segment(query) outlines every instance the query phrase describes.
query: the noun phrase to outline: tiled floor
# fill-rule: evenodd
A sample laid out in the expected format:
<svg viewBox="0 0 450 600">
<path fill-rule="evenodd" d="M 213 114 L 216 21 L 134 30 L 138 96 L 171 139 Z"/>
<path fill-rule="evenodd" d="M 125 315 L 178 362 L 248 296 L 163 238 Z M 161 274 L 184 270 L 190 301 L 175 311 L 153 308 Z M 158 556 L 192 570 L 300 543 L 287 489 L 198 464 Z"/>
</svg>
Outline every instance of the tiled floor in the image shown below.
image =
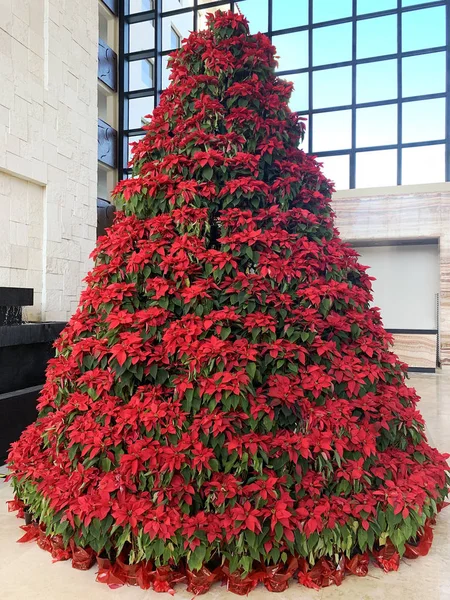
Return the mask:
<svg viewBox="0 0 450 600">
<path fill-rule="evenodd" d="M 84 600 L 91 597 L 97 600 L 131 600 L 164 598 L 151 591 L 146 592 L 136 588 L 121 588 L 115 591 L 95 582 L 95 568 L 87 572 L 75 571 L 67 562 L 52 564 L 50 555 L 42 551 L 33 543 L 24 545 L 14 543 L 20 535 L 19 525 L 23 523 L 7 512 L 5 503 L 11 496 L 10 487 L 2 482 L 0 486 L 0 600 Z M 348 577 L 340 587 L 327 588 L 319 592 L 312 591 L 293 583 L 287 591 L 277 596 L 280 600 L 291 599 L 314 600 L 450 600 L 450 506 L 441 515 L 435 528 L 435 539 L 429 555 L 416 561 L 402 560 L 399 572 L 386 575 L 372 566 L 367 578 Z M 450 367 L 446 372 L 435 375 L 411 375 L 411 383 L 422 397 L 420 408 L 427 422 L 430 443 L 441 450 L 450 453 Z M 215 599 L 236 597 L 227 593 L 217 584 L 205 598 Z M 253 600 L 276 598 L 263 588 L 258 588 L 250 595 Z M 175 595 L 181 600 L 193 598 L 182 585 Z"/>
</svg>

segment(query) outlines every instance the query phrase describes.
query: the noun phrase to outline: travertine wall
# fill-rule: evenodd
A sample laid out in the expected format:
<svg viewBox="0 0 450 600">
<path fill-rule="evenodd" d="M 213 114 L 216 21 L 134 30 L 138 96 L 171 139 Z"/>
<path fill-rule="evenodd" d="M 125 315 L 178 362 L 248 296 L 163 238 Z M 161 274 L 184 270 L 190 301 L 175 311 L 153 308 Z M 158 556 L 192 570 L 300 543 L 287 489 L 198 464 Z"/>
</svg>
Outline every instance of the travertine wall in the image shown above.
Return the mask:
<svg viewBox="0 0 450 600">
<path fill-rule="evenodd" d="M 93 0 L 0 0 L 0 285 L 34 287 L 37 301 L 27 316 L 34 320 L 66 320 L 75 309 L 81 288 L 81 281 L 89 266 L 89 255 L 95 243 L 96 224 L 97 146 L 97 72 L 98 6 Z"/>
<path fill-rule="evenodd" d="M 440 356 L 442 365 L 450 365 L 450 183 L 441 184 L 418 186 L 405 186 L 382 191 L 373 191 L 353 190 L 335 193 L 333 200 L 333 208 L 336 214 L 336 224 L 343 238 L 348 241 L 397 240 L 417 240 L 436 237 L 439 241 L 440 283 Z M 411 338 L 411 344 L 417 343 L 415 338 Z M 404 338 L 401 343 L 406 344 Z"/>
</svg>

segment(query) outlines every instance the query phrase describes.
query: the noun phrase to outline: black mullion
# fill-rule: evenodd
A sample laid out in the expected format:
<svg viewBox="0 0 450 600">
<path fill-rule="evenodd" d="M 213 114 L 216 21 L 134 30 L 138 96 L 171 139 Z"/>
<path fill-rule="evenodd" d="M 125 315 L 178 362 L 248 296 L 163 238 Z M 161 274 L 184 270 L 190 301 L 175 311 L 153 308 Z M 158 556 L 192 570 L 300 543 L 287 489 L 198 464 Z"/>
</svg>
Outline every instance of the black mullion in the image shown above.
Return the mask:
<svg viewBox="0 0 450 600">
<path fill-rule="evenodd" d="M 353 66 L 354 62 L 358 65 L 395 60 L 399 57 L 398 52 L 393 54 L 356 59 L 355 61 L 351 60 L 334 63 L 329 63 L 322 65 L 318 65 L 310 68 L 314 71 L 320 71 L 335 68 Z M 402 58 L 406 58 L 423 55 L 442 52 L 446 51 L 447 46 L 438 46 L 440 47 L 429 48 L 401 53 Z M 309 67 L 303 68 L 280 71 L 275 74 L 281 77 L 287 75 L 305 73 L 309 71 Z"/>
<path fill-rule="evenodd" d="M 445 180 L 450 182 L 450 0 L 447 0 L 446 7 L 446 42 L 447 46 L 446 63 L 446 120 L 445 129 L 446 135 L 445 158 Z"/>
<path fill-rule="evenodd" d="M 389 105 L 394 105 L 398 104 L 398 98 L 393 99 L 360 103 L 355 103 L 355 109 L 377 107 Z M 404 98 L 402 103 L 407 103 L 424 100 L 431 100 L 435 99 L 446 98 L 446 93 L 437 93 L 435 94 L 421 95 L 412 97 Z M 353 104 L 349 104 L 347 105 L 333 106 L 317 109 L 313 109 L 311 112 L 315 114 L 348 110 L 352 110 Z M 297 112 L 304 114 L 302 110 Z"/>
<path fill-rule="evenodd" d="M 313 19 L 313 0 L 308 0 L 308 20 L 309 24 L 308 35 L 308 121 L 307 125 L 309 128 L 308 149 L 307 150 L 310 155 L 313 151 L 313 31 L 312 27 Z"/>
<path fill-rule="evenodd" d="M 434 140 L 415 142 L 409 142 L 402 145 L 403 148 L 412 148 L 434 146 L 444 144 L 446 140 L 443 139 L 439 140 Z M 356 152 L 360 153 L 377 151 L 394 150 L 398 148 L 397 144 L 392 144 L 388 145 L 384 145 L 364 147 L 358 147 Z M 345 148 L 336 150 L 315 152 L 314 154 L 318 156 L 322 156 L 351 155 L 353 149 L 349 148 Z"/>
<path fill-rule="evenodd" d="M 194 31 L 197 31 L 198 29 L 198 0 L 194 0 L 194 8 L 193 6 L 194 14 L 194 19 L 193 21 Z"/>
<path fill-rule="evenodd" d="M 123 179 L 124 173 L 125 139 L 124 133 L 125 125 L 125 119 L 127 116 L 125 109 L 124 88 L 125 64 L 125 44 L 126 40 L 125 21 L 125 4 L 128 4 L 127 0 L 119 1 L 119 12 L 118 16 L 119 20 L 118 77 L 118 100 L 119 104 L 118 109 L 118 146 L 117 150 L 118 162 L 118 177 L 119 181 Z"/>
<path fill-rule="evenodd" d="M 193 7 L 187 7 L 185 8 L 177 9 L 169 11 L 163 12 L 161 12 L 162 17 L 166 18 L 167 17 L 177 16 L 181 14 L 185 14 L 189 13 L 193 11 Z"/>
<path fill-rule="evenodd" d="M 350 189 L 355 188 L 356 180 L 356 103 L 357 99 L 356 94 L 356 70 L 357 48 L 357 22 L 356 18 L 357 10 L 357 0 L 353 0 L 352 5 L 352 12 L 353 16 L 352 27 L 352 96 L 351 119 L 351 142 L 350 165 L 350 180 L 349 185 Z"/>
<path fill-rule="evenodd" d="M 125 59 L 129 62 L 146 59 L 155 58 L 156 53 L 154 48 L 150 50 L 145 50 L 129 53 L 125 53 Z"/>
<path fill-rule="evenodd" d="M 401 0 L 398 0 L 397 7 L 398 10 L 397 15 L 397 66 L 398 70 L 397 77 L 397 93 L 398 97 L 397 110 L 397 185 L 402 185 L 402 179 L 402 113 L 403 115 L 402 106 L 403 97 L 402 82 L 402 21 Z"/>
<path fill-rule="evenodd" d="M 273 0 L 267 0 L 268 2 L 268 35 L 271 40 L 272 40 L 273 32 Z"/>
<path fill-rule="evenodd" d="M 146 11 L 125 16 L 125 20 L 126 24 L 132 24 L 148 20 L 153 20 L 155 17 L 155 10 L 150 10 L 152 11 Z"/>
<path fill-rule="evenodd" d="M 154 75 L 155 97 L 155 107 L 159 104 L 161 91 L 162 91 L 162 58 L 161 54 L 162 48 L 162 0 L 155 0 L 155 71 Z"/>
<path fill-rule="evenodd" d="M 150 88 L 145 88 L 140 90 L 136 90 L 130 91 L 124 93 L 124 97 L 130 99 L 134 99 L 146 97 L 155 97 L 156 99 L 156 91 L 154 87 Z"/>
</svg>

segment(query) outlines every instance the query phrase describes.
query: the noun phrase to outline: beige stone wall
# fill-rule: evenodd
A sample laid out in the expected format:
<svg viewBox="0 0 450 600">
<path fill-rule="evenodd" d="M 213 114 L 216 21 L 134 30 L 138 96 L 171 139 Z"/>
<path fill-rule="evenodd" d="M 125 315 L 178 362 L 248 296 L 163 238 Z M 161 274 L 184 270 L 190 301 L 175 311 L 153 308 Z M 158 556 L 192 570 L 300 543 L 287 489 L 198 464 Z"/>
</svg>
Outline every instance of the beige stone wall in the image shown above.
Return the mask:
<svg viewBox="0 0 450 600">
<path fill-rule="evenodd" d="M 81 281 L 90 266 L 89 255 L 95 243 L 96 227 L 97 147 L 97 70 L 98 6 L 93 0 L 0 0 L 0 285 L 34 287 L 37 301 L 27 315 L 34 320 L 66 320 L 75 309 L 81 288 Z"/>
<path fill-rule="evenodd" d="M 416 240 L 436 237 L 439 241 L 440 279 L 440 357 L 443 365 L 450 365 L 450 183 L 432 185 L 414 186 L 373 190 L 353 190 L 335 193 L 332 206 L 336 214 L 336 224 L 343 239 L 348 241 L 399 240 Z"/>
</svg>

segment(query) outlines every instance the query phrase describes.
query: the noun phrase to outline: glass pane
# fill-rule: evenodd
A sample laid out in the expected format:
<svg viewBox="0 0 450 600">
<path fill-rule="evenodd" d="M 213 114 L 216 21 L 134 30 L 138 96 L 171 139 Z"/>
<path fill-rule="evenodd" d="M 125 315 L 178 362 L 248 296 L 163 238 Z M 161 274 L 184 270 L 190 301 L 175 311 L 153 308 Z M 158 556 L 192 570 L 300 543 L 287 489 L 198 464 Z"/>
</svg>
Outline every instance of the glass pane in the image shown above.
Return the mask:
<svg viewBox="0 0 450 600">
<path fill-rule="evenodd" d="M 162 11 L 165 12 L 179 9 L 184 8 L 193 7 L 194 3 L 194 0 L 162 0 Z"/>
<path fill-rule="evenodd" d="M 397 150 L 383 150 L 379 151 L 361 152 L 356 154 L 356 188 L 395 186 L 397 183 Z"/>
<path fill-rule="evenodd" d="M 347 149 L 351 147 L 351 110 L 338 111 L 316 114 L 313 117 L 313 152 L 319 152 Z"/>
<path fill-rule="evenodd" d="M 435 53 L 404 58 L 402 62 L 403 96 L 404 97 L 435 93 L 445 92 L 446 76 L 445 52 Z"/>
<path fill-rule="evenodd" d="M 171 82 L 169 78 L 171 71 L 172 70 L 168 68 L 168 63 L 169 57 L 167 56 L 163 56 L 162 59 L 162 90 L 166 89 L 170 84 Z"/>
<path fill-rule="evenodd" d="M 243 0 L 245 1 L 235 3 L 235 11 L 244 15 L 249 21 L 250 33 L 262 32 L 265 33 L 268 31 L 268 0 Z"/>
<path fill-rule="evenodd" d="M 403 113 L 402 117 L 403 133 L 402 140 L 404 143 L 445 139 L 445 98 L 440 99 L 428 100 L 413 102 L 407 102 L 403 103 Z"/>
<path fill-rule="evenodd" d="M 136 129 L 141 128 L 148 121 L 144 118 L 148 115 L 153 111 L 154 107 L 154 96 L 141 98 L 130 99 L 128 108 L 129 110 L 128 129 Z"/>
<path fill-rule="evenodd" d="M 132 91 L 153 87 L 154 75 L 154 66 L 153 59 L 142 59 L 144 60 L 130 61 L 129 64 L 129 90 Z"/>
<path fill-rule="evenodd" d="M 352 16 L 352 0 L 314 0 L 313 5 L 313 21 L 314 23 L 338 19 Z"/>
<path fill-rule="evenodd" d="M 295 4 L 290 0 L 272 0 L 273 4 L 273 30 L 278 30 L 293 27 L 308 25 L 308 0 L 295 0 Z M 262 0 L 258 0 L 259 3 Z"/>
<path fill-rule="evenodd" d="M 306 152 L 310 151 L 309 150 L 309 138 L 310 128 L 308 115 L 302 115 L 303 120 L 304 118 L 304 123 L 306 127 L 305 132 L 304 141 L 299 144 L 299 148 L 300 148 Z"/>
<path fill-rule="evenodd" d="M 357 109 L 356 114 L 356 145 L 360 148 L 374 146 L 388 145 L 397 143 L 397 120 L 398 112 L 397 105 L 387 105 L 383 106 Z"/>
<path fill-rule="evenodd" d="M 420 4 L 436 1 L 434 0 L 402 0 L 402 6 L 405 7 Z"/>
<path fill-rule="evenodd" d="M 230 4 L 228 3 L 216 7 L 201 9 L 198 12 L 198 30 L 202 30 L 206 28 L 207 24 L 206 19 L 207 14 L 214 13 L 218 10 L 225 11 L 230 11 Z M 201 2 L 198 2 L 198 4 L 204 4 L 205 1 Z"/>
<path fill-rule="evenodd" d="M 289 105 L 292 111 L 303 111 L 308 110 L 308 87 L 309 89 L 308 74 L 303 72 L 302 74 L 290 75 L 284 78 L 294 83 L 294 89 L 292 93 Z"/>
<path fill-rule="evenodd" d="M 297 112 L 308 110 L 308 73 L 301 73 L 297 75 L 286 75 L 283 79 L 290 81 L 295 85 L 289 103 L 289 108 L 294 111 Z"/>
<path fill-rule="evenodd" d="M 445 145 L 437 145 L 435 146 L 427 146 L 411 148 L 406 148 L 402 150 L 402 185 L 415 184 L 445 182 Z"/>
<path fill-rule="evenodd" d="M 144 22 L 133 23 L 129 25 L 129 52 L 135 52 L 154 48 L 154 35 L 155 33 L 153 20 L 143 21 Z"/>
<path fill-rule="evenodd" d="M 154 10 L 154 0 L 129 0 L 129 14 L 139 13 L 145 11 Z"/>
<path fill-rule="evenodd" d="M 393 99 L 397 97 L 398 90 L 397 79 L 397 60 L 389 60 L 377 62 L 357 65 L 357 102 L 361 103 Z"/>
<path fill-rule="evenodd" d="M 145 137 L 145 134 L 140 134 L 142 135 L 130 136 L 128 138 L 128 154 L 127 159 L 128 157 L 128 163 L 132 158 L 132 149 L 130 145 L 133 142 L 137 142 L 141 139 Z M 131 178 L 131 173 L 130 176 Z"/>
<path fill-rule="evenodd" d="M 397 53 L 397 15 L 391 15 L 377 18 L 358 21 L 357 26 L 357 58 L 367 58 L 371 57 Z"/>
<path fill-rule="evenodd" d="M 323 27 L 313 30 L 313 62 L 314 66 L 328 64 L 352 60 L 352 23 L 345 24 L 337 25 L 327 27 Z"/>
<path fill-rule="evenodd" d="M 327 178 L 334 182 L 336 190 L 340 190 L 349 189 L 350 185 L 349 175 L 350 169 L 350 160 L 348 155 L 342 155 L 340 156 L 318 157 L 317 161 L 323 163 L 323 167 L 322 171 Z"/>
<path fill-rule="evenodd" d="M 357 13 L 358 15 L 371 13 L 381 11 L 393 9 L 397 9 L 397 0 L 376 0 L 374 3 L 374 0 L 357 0 Z"/>
<path fill-rule="evenodd" d="M 446 15 L 444 6 L 437 7 L 421 10 L 416 10 L 403 13 L 402 18 L 402 48 L 403 52 L 411 51 L 446 45 Z"/>
<path fill-rule="evenodd" d="M 293 33 L 273 36 L 272 41 L 277 50 L 278 60 L 279 65 L 278 68 L 279 71 L 286 71 L 308 67 L 308 32 L 305 31 Z"/>
<path fill-rule="evenodd" d="M 182 39 L 186 38 L 193 29 L 193 12 L 189 10 L 189 12 L 171 16 L 165 17 L 162 20 L 162 51 L 172 50 L 180 47 Z"/>
<path fill-rule="evenodd" d="M 351 104 L 352 98 L 352 71 L 351 67 L 343 67 L 313 72 L 313 108 L 315 109 L 346 105 Z"/>
</svg>

